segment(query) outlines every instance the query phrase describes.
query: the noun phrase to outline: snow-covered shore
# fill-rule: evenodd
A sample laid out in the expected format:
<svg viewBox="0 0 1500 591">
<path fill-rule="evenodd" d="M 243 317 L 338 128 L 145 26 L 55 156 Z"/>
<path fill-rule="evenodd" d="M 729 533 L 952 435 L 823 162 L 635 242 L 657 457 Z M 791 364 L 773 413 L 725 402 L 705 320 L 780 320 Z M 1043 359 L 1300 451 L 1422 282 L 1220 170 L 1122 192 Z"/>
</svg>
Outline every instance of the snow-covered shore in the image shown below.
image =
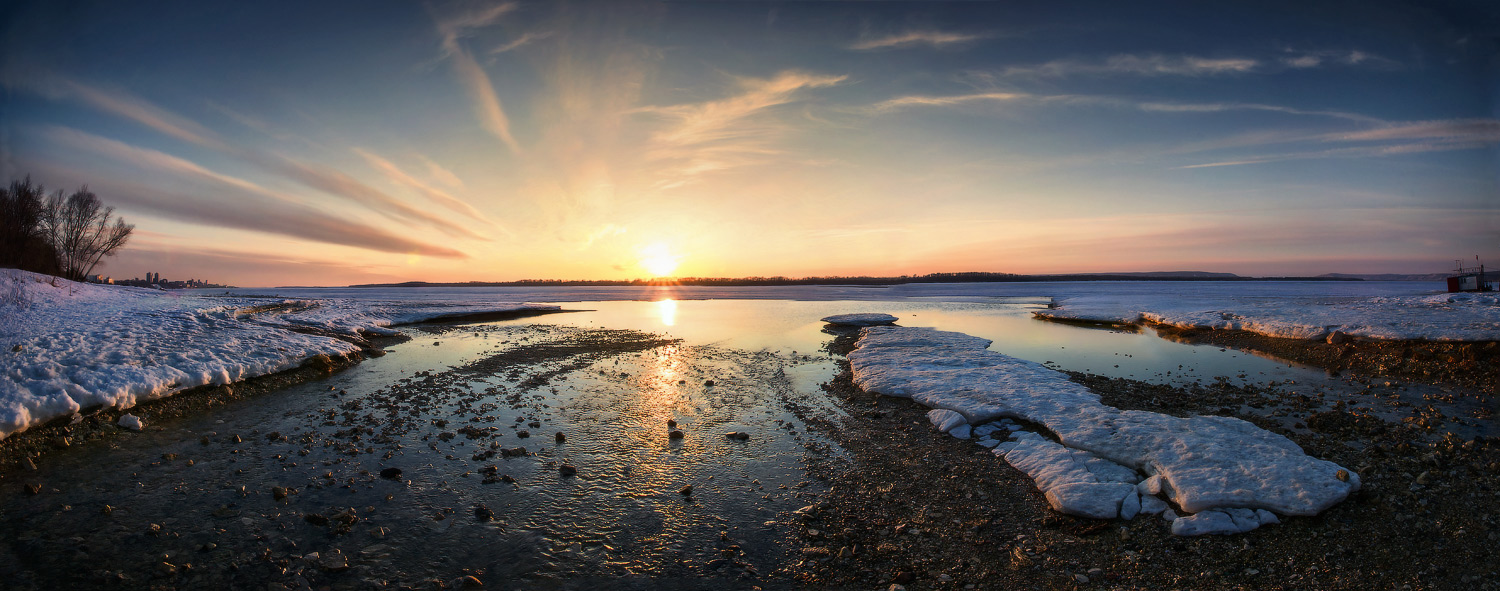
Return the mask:
<svg viewBox="0 0 1500 591">
<path fill-rule="evenodd" d="M 199 292 L 169 292 L 140 288 L 84 284 L 12 269 L 0 269 L 0 437 L 94 406 L 129 407 L 198 386 L 228 384 L 293 368 L 318 355 L 343 356 L 357 351 L 360 334 L 393 334 L 392 325 L 482 313 L 555 308 L 522 303 L 427 300 L 414 302 L 329 299 L 299 300 L 214 296 Z"/>
<path fill-rule="evenodd" d="M 1500 297 L 1493 293 L 1447 293 L 1366 297 L 1302 295 L 1249 295 L 1241 297 L 1188 292 L 1177 294 L 1133 294 L 1115 293 L 1071 295 L 1058 298 L 1057 308 L 1034 312 L 1042 318 L 1131 324 L 1152 323 L 1177 327 L 1243 330 L 1273 337 L 1322 340 L 1336 332 L 1349 336 L 1389 340 L 1471 341 L 1500 341 Z"/>
</svg>

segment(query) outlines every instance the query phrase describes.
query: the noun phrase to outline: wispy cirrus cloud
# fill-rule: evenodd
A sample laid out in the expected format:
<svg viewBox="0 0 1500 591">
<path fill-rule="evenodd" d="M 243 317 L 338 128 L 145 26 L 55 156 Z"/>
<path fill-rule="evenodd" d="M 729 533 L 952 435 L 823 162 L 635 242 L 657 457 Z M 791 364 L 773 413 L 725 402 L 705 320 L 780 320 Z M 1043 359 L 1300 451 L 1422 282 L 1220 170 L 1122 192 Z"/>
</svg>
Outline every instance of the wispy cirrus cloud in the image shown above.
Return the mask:
<svg viewBox="0 0 1500 591">
<path fill-rule="evenodd" d="M 1002 102 L 1037 98 L 1036 95 L 1025 93 L 991 91 L 954 95 L 935 96 L 931 95 L 908 95 L 882 101 L 871 106 L 870 110 L 877 112 L 886 112 L 911 107 L 943 107 L 959 105 L 970 103 L 995 101 Z"/>
<path fill-rule="evenodd" d="M 246 180 L 214 172 L 192 162 L 154 150 L 134 146 L 69 128 L 53 127 L 42 130 L 42 136 L 62 147 L 95 154 L 157 173 L 171 176 L 204 186 L 209 196 L 164 190 L 159 182 L 148 186 L 125 180 L 93 175 L 92 186 L 110 196 L 111 201 L 158 216 L 212 226 L 257 231 L 317 242 L 342 245 L 382 252 L 423 255 L 450 258 L 467 258 L 462 252 L 401 237 L 372 226 L 342 219 Z"/>
<path fill-rule="evenodd" d="M 1143 55 L 1121 54 L 1098 60 L 1063 59 L 1030 66 L 1015 66 L 1004 69 L 1002 75 L 1010 77 L 1039 77 L 1058 78 L 1082 75 L 1192 76 L 1207 76 L 1249 73 L 1262 66 L 1262 61 L 1249 58 L 1233 58 L 1152 54 Z"/>
<path fill-rule="evenodd" d="M 493 25 L 502 17 L 518 8 L 515 2 L 506 2 L 489 6 L 479 10 L 455 12 L 438 17 L 436 24 L 444 54 L 452 63 L 456 73 L 469 94 L 480 122 L 484 129 L 500 140 L 514 154 L 521 154 L 521 147 L 512 134 L 510 121 L 495 90 L 491 79 L 472 54 L 462 45 L 462 39 L 473 30 Z"/>
<path fill-rule="evenodd" d="M 1358 50 L 1337 50 L 1303 51 L 1288 49 L 1287 54 L 1276 61 L 1289 68 L 1302 69 L 1334 65 L 1351 66 L 1365 65 L 1370 66 L 1391 67 L 1399 65 L 1396 61 L 1374 54 Z"/>
<path fill-rule="evenodd" d="M 109 92 L 75 81 L 58 79 L 57 87 L 64 89 L 64 96 L 71 96 L 99 110 L 129 119 L 166 135 L 229 155 L 314 189 L 353 201 L 394 219 L 419 222 L 456 236 L 482 240 L 487 238 L 459 225 L 408 205 L 335 169 L 302 163 L 275 152 L 251 148 L 243 145 L 231 145 L 210 130 L 191 120 L 169 112 L 127 92 L 115 90 Z"/>
<path fill-rule="evenodd" d="M 488 53 L 491 55 L 508 52 L 537 41 L 553 36 L 553 32 L 549 31 L 541 31 L 539 32 L 527 32 L 516 38 L 493 48 Z"/>
<path fill-rule="evenodd" d="M 900 48 L 919 46 L 945 47 L 950 45 L 961 44 L 987 38 L 987 35 L 948 32 L 933 30 L 914 30 L 885 36 L 862 39 L 848 46 L 849 49 L 863 51 Z"/>
<path fill-rule="evenodd" d="M 785 71 L 770 79 L 740 78 L 736 82 L 742 92 L 731 97 L 699 103 L 640 109 L 644 112 L 654 113 L 676 121 L 669 128 L 656 134 L 653 139 L 658 143 L 674 146 L 688 146 L 741 137 L 757 131 L 744 123 L 752 117 L 773 107 L 793 102 L 793 96 L 800 90 L 834 86 L 846 80 L 847 76 L 820 75 L 797 71 Z"/>
<path fill-rule="evenodd" d="M 1500 119 L 1458 119 L 1449 120 L 1391 123 L 1378 128 L 1360 131 L 1323 134 L 1308 139 L 1321 143 L 1367 143 L 1362 145 L 1261 155 L 1181 166 L 1185 169 L 1220 167 L 1322 158 L 1380 157 L 1407 154 L 1484 148 L 1500 145 Z"/>
<path fill-rule="evenodd" d="M 656 114 L 670 123 L 652 136 L 653 147 L 649 154 L 652 159 L 679 161 L 676 171 L 656 184 L 659 189 L 680 186 L 693 176 L 753 164 L 781 152 L 768 144 L 771 139 L 793 129 L 789 123 L 767 116 L 776 107 L 796 102 L 798 93 L 805 90 L 830 87 L 842 83 L 848 76 L 821 75 L 789 69 L 769 79 L 741 78 L 736 79 L 739 93 L 725 98 L 697 103 L 637 109 L 638 113 Z"/>
<path fill-rule="evenodd" d="M 407 187 L 430 200 L 459 213 L 465 214 L 476 220 L 492 225 L 494 224 L 470 204 L 424 182 L 410 175 L 391 162 L 369 151 L 359 148 L 353 148 L 354 152 L 362 157 L 374 168 L 396 183 Z"/>
<path fill-rule="evenodd" d="M 907 108 L 934 107 L 949 107 L 973 103 L 996 102 L 1020 102 L 1099 106 L 1163 113 L 1210 113 L 1240 111 L 1263 111 L 1294 115 L 1327 117 L 1372 124 L 1387 124 L 1385 120 L 1354 113 L 1339 111 L 1295 108 L 1276 105 L 1225 102 L 1201 103 L 1146 101 L 1122 97 L 1091 95 L 1052 95 L 994 90 L 952 95 L 908 95 L 885 100 L 870 106 L 868 111 L 882 113 Z"/>
</svg>

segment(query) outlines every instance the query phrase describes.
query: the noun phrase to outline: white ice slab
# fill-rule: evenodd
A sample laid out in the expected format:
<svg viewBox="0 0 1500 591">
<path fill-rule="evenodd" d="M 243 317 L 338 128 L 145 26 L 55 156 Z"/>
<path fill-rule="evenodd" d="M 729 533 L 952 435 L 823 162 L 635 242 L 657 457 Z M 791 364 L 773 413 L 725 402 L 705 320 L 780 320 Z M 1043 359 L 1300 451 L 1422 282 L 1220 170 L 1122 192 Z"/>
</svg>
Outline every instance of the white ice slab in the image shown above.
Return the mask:
<svg viewBox="0 0 1500 591">
<path fill-rule="evenodd" d="M 1305 455 L 1292 441 L 1238 419 L 1223 417 L 1179 417 L 1140 411 L 1123 411 L 1100 403 L 1098 395 L 1043 366 L 986 350 L 988 340 L 925 328 L 872 327 L 864 329 L 856 350 L 849 355 L 855 384 L 868 391 L 911 397 L 929 407 L 954 411 L 974 423 L 1006 416 L 1042 425 L 1056 435 L 1061 445 L 1044 439 L 1045 445 L 1019 432 L 1016 442 L 1003 443 L 995 449 L 1015 465 L 1032 476 L 1054 505 L 1077 506 L 1080 512 L 1107 514 L 1104 492 L 1071 485 L 1090 483 L 1080 475 L 1079 452 L 1126 468 L 1134 477 L 1099 481 L 1136 483 L 1146 476 L 1158 476 L 1159 490 L 1188 513 L 1218 508 L 1261 508 L 1283 514 L 1314 515 L 1339 502 L 1359 487 L 1359 476 L 1335 464 Z M 1125 493 L 1112 497 L 1116 512 Z"/>
<path fill-rule="evenodd" d="M 881 313 L 853 313 L 830 316 L 820 319 L 826 323 L 845 326 L 872 326 L 892 324 L 898 320 L 897 316 Z"/>
</svg>

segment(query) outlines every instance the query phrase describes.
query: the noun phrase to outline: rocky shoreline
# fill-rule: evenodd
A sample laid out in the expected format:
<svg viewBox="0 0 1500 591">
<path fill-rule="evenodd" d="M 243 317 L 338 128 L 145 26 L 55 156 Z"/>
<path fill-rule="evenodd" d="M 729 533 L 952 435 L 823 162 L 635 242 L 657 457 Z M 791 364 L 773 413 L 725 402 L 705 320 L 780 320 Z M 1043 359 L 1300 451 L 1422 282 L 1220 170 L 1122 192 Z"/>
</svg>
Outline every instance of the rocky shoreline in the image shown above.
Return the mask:
<svg viewBox="0 0 1500 591">
<path fill-rule="evenodd" d="M 1234 385 L 1224 382 L 1188 388 L 1076 373 L 1069 377 L 1101 394 L 1106 405 L 1174 414 L 1225 414 L 1249 420 L 1292 439 L 1312 455 L 1357 468 L 1366 485 L 1359 493 L 1317 517 L 1284 519 L 1284 523 L 1237 536 L 1173 537 L 1162 520 L 1099 521 L 1054 514 L 1026 476 L 975 443 L 942 435 L 925 418 L 926 408 L 909 400 L 869 394 L 854 387 L 847 371 L 826 386 L 852 416 L 825 433 L 851 452 L 846 464 L 821 467 L 833 491 L 801 514 L 805 559 L 784 571 L 796 581 L 821 587 L 866 588 L 899 585 L 912 589 L 1243 589 L 1487 589 L 1500 588 L 1496 543 L 1500 541 L 1500 440 L 1437 435 L 1420 421 L 1393 422 L 1342 410 L 1308 411 L 1304 430 L 1236 409 L 1266 407 L 1311 410 L 1306 400 L 1288 387 Z M 845 336 L 833 348 L 846 352 L 854 339 Z"/>
</svg>

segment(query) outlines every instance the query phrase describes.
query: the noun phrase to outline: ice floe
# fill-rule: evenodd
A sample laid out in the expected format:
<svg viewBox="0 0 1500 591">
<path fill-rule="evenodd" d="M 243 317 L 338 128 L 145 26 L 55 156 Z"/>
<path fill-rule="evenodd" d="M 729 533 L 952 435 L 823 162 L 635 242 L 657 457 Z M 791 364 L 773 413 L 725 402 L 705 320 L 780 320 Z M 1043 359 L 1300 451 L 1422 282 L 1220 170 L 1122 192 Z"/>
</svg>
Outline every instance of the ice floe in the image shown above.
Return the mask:
<svg viewBox="0 0 1500 591">
<path fill-rule="evenodd" d="M 225 384 L 293 368 L 318 355 L 345 356 L 360 349 L 361 334 L 391 334 L 390 325 L 471 314 L 543 308 L 528 304 L 425 299 L 421 301 L 263 298 L 218 296 L 202 291 L 170 291 L 79 283 L 12 269 L 0 269 L 0 437 L 94 406 L 125 408 L 196 386 Z"/>
<path fill-rule="evenodd" d="M 825 317 L 820 320 L 830 324 L 846 326 L 872 326 L 892 324 L 898 320 L 897 316 L 881 313 L 853 313 Z"/>
<path fill-rule="evenodd" d="M 1214 513 L 1173 527 L 1183 535 L 1247 531 L 1266 521 L 1255 510 L 1267 510 L 1286 515 L 1314 515 L 1343 500 L 1360 486 L 1358 475 L 1333 463 L 1308 456 L 1293 441 L 1237 418 L 1210 416 L 1176 417 L 1158 413 L 1118 409 L 1101 403 L 1097 394 L 1040 365 L 987 350 L 989 340 L 927 328 L 867 327 L 849 357 L 855 384 L 868 391 L 910 398 L 931 408 L 929 419 L 947 433 L 961 424 L 978 425 L 985 437 L 1004 437 L 1010 428 L 985 422 L 1011 418 L 1044 427 L 1056 440 L 1023 430 L 993 450 L 1033 479 L 1056 511 L 1094 518 L 1130 517 L 1166 511 L 1159 494 L 1187 513 Z"/>
</svg>

